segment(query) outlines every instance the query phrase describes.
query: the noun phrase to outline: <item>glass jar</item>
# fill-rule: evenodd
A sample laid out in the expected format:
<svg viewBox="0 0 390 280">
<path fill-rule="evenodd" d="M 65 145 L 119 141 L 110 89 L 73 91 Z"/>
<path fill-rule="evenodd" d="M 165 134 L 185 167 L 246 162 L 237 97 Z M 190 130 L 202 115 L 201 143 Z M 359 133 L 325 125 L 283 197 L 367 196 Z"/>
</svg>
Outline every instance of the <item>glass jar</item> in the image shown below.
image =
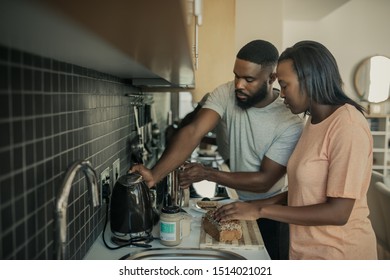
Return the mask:
<svg viewBox="0 0 390 280">
<path fill-rule="evenodd" d="M 160 243 L 167 246 L 175 246 L 181 243 L 183 237 L 189 236 L 191 231 L 191 226 L 192 216 L 184 211 L 181 211 L 181 208 L 177 206 L 167 206 L 162 209 L 160 217 Z"/>
</svg>

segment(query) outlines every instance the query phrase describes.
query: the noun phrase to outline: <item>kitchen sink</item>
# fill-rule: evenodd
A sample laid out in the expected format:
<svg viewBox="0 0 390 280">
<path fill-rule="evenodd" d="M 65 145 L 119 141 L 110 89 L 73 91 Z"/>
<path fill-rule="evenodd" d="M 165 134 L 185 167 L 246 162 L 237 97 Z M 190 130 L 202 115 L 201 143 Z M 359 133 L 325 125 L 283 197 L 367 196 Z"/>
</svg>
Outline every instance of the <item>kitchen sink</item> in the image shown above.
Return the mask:
<svg viewBox="0 0 390 280">
<path fill-rule="evenodd" d="M 148 249 L 138 252 L 132 254 L 128 254 L 119 259 L 121 260 L 245 260 L 247 259 L 238 254 L 228 251 L 216 249 L 209 249 L 187 248 L 155 248 L 151 249 Z"/>
</svg>

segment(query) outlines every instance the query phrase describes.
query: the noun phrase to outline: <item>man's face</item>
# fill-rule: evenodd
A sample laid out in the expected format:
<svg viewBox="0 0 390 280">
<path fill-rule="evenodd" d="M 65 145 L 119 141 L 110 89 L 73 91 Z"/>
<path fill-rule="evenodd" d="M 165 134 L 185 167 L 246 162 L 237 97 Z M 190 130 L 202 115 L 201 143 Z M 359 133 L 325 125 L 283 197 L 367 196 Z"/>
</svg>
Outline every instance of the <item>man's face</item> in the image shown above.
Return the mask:
<svg viewBox="0 0 390 280">
<path fill-rule="evenodd" d="M 269 81 L 269 70 L 267 71 L 261 67 L 261 65 L 243 60 L 237 58 L 234 67 L 235 80 L 235 84 L 236 102 L 239 107 L 243 109 L 247 109 L 251 107 L 255 107 L 261 103 L 267 95 L 270 86 Z"/>
</svg>

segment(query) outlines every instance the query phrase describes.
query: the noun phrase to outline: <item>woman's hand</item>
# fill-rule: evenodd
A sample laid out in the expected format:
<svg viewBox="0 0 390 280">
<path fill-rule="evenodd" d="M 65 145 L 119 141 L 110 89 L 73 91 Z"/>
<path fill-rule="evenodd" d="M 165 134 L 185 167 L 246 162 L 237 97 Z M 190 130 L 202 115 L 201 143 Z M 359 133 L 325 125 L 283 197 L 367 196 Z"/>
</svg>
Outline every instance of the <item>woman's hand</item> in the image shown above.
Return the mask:
<svg viewBox="0 0 390 280">
<path fill-rule="evenodd" d="M 233 220 L 231 219 L 246 220 L 256 220 L 260 218 L 260 210 L 259 206 L 254 203 L 246 202 L 234 202 L 232 203 L 223 205 L 217 209 L 214 216 L 216 220 L 220 221 Z"/>
<path fill-rule="evenodd" d="M 138 165 L 135 165 L 130 168 L 129 173 L 133 173 L 135 172 L 140 174 L 143 178 L 148 187 L 150 188 L 156 185 L 157 182 L 156 182 L 150 169 L 146 168 L 145 166 L 141 164 L 136 164 Z"/>
</svg>

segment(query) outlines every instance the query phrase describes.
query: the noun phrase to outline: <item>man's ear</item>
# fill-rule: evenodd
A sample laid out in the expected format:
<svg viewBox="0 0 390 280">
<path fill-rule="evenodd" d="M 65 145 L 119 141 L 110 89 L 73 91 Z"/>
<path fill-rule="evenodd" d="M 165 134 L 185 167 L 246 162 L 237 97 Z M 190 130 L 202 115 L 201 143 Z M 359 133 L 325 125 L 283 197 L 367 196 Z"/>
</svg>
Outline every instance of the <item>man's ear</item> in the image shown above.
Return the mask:
<svg viewBox="0 0 390 280">
<path fill-rule="evenodd" d="M 274 72 L 272 72 L 269 77 L 269 84 L 272 84 L 276 81 L 277 77 L 276 73 Z"/>
</svg>

